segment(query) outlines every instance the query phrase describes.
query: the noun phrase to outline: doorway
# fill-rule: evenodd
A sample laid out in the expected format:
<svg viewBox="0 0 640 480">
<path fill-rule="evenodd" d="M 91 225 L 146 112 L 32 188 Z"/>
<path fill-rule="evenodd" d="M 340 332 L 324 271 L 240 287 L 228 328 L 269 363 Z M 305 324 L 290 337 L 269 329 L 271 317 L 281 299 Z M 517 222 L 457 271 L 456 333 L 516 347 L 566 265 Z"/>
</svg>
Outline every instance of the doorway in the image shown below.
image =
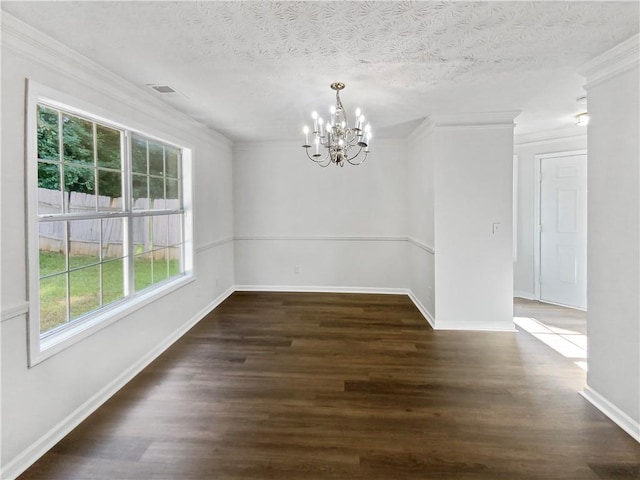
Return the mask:
<svg viewBox="0 0 640 480">
<path fill-rule="evenodd" d="M 535 247 L 536 297 L 542 302 L 586 310 L 587 305 L 586 290 L 587 262 L 586 251 L 587 229 L 587 155 L 585 150 L 536 155 L 536 170 L 538 174 L 536 206 L 536 223 L 538 227 Z"/>
</svg>

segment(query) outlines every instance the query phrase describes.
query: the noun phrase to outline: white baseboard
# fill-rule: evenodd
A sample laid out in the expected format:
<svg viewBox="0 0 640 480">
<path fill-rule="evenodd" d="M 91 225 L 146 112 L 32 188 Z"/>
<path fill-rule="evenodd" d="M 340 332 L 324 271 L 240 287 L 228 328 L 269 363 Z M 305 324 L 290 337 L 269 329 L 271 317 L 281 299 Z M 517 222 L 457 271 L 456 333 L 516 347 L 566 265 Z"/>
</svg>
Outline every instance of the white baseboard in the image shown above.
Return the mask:
<svg viewBox="0 0 640 480">
<path fill-rule="evenodd" d="M 235 285 L 235 291 L 253 291 L 276 292 L 294 292 L 317 293 L 345 293 L 368 294 L 384 294 L 407 295 L 430 325 L 433 328 L 435 328 L 435 320 L 431 314 L 410 289 L 402 288 L 357 287 L 321 286 L 284 286 L 262 285 Z"/>
<path fill-rule="evenodd" d="M 528 292 L 516 290 L 515 292 L 514 290 L 513 296 L 517 298 L 521 298 L 529 300 L 536 300 L 535 294 Z"/>
<path fill-rule="evenodd" d="M 587 385 L 580 394 L 588 401 L 627 433 L 638 442 L 640 443 L 640 423 L 634 420 L 604 397 Z"/>
<path fill-rule="evenodd" d="M 417 308 L 433 329 L 435 329 L 435 319 L 428 310 L 421 302 L 415 294 L 410 290 L 407 290 L 407 294 L 411 300 Z"/>
<path fill-rule="evenodd" d="M 343 293 L 388 294 L 403 295 L 407 294 L 407 289 L 399 288 L 362 287 L 340 286 L 319 286 L 283 285 L 279 286 L 269 285 L 237 285 L 233 288 L 237 291 L 252 291 L 275 292 L 293 292 L 316 293 Z"/>
<path fill-rule="evenodd" d="M 508 332 L 518 332 L 512 322 L 510 328 L 503 323 L 485 324 L 479 327 L 473 323 L 450 323 L 436 326 L 435 319 L 417 297 L 410 289 L 402 288 L 355 287 L 323 286 L 285 286 L 263 285 L 235 285 L 235 291 L 290 292 L 325 293 L 345 293 L 394 294 L 407 295 L 425 318 L 432 328 L 439 330 L 493 331 Z"/>
<path fill-rule="evenodd" d="M 7 464 L 0 473 L 0 479 L 5 480 L 13 480 L 39 459 L 43 455 L 123 387 L 203 318 L 233 293 L 234 289 L 230 288 L 199 311 L 190 319 L 115 379 L 90 398 Z"/>
<path fill-rule="evenodd" d="M 516 332 L 518 331 L 513 323 L 509 326 L 502 322 L 493 322 L 484 323 L 480 326 L 472 322 L 443 322 L 442 320 L 438 323 L 437 330 L 448 330 L 471 331 L 498 332 Z"/>
<path fill-rule="evenodd" d="M 553 302 L 546 300 L 542 300 L 541 298 L 540 302 L 546 304 L 559 306 L 572 309 L 586 312 L 587 311 L 586 307 L 582 307 L 565 304 L 561 303 Z"/>
</svg>

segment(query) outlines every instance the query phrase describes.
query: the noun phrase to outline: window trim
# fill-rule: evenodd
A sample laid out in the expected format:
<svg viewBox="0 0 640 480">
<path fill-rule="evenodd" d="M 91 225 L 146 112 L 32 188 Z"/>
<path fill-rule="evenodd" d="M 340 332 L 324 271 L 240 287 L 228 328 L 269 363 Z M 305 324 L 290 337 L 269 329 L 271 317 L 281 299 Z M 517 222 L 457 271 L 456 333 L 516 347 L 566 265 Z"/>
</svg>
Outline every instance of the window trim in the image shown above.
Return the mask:
<svg viewBox="0 0 640 480">
<path fill-rule="evenodd" d="M 193 195 L 193 148 L 173 136 L 133 122 L 123 121 L 122 116 L 95 106 L 72 96 L 27 79 L 26 84 L 25 121 L 25 181 L 27 277 L 27 301 L 29 305 L 28 322 L 28 366 L 32 367 L 63 350 L 147 305 L 195 280 L 194 260 Z M 37 191 L 38 181 L 37 106 L 40 102 L 101 124 L 141 135 L 145 137 L 182 150 L 183 246 L 184 274 L 133 295 L 127 299 L 102 308 L 95 313 L 53 334 L 42 336 L 40 332 L 39 277 L 39 229 Z M 130 140 L 125 136 L 125 151 Z M 129 168 L 128 160 L 124 157 L 125 168 Z M 129 195 L 127 185 L 122 195 Z"/>
</svg>

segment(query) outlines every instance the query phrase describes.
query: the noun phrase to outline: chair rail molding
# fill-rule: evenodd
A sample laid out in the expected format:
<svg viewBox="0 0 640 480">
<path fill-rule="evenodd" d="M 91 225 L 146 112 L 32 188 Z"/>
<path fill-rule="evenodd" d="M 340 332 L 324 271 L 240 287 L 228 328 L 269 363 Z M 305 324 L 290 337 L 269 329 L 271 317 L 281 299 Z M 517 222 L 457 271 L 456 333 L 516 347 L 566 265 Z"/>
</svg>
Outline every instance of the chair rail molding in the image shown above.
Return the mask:
<svg viewBox="0 0 640 480">
<path fill-rule="evenodd" d="M 0 322 L 3 322 L 16 317 L 27 314 L 29 311 L 29 302 L 25 301 L 18 304 L 2 309 L 1 313 Z"/>
<path fill-rule="evenodd" d="M 404 236 L 390 236 L 356 235 L 352 236 L 346 235 L 337 235 L 333 236 L 327 235 L 320 235 L 316 236 L 312 235 L 236 235 L 233 240 L 244 241 L 341 241 L 386 242 L 405 242 L 409 239 Z"/>
<path fill-rule="evenodd" d="M 206 242 L 197 246 L 195 250 L 198 253 L 230 243 L 234 242 L 234 237 L 226 237 L 224 238 L 209 242 Z"/>
<path fill-rule="evenodd" d="M 435 255 L 435 251 L 434 247 L 431 246 L 416 239 L 412 237 L 408 237 L 407 239 L 409 243 L 433 255 Z"/>
</svg>

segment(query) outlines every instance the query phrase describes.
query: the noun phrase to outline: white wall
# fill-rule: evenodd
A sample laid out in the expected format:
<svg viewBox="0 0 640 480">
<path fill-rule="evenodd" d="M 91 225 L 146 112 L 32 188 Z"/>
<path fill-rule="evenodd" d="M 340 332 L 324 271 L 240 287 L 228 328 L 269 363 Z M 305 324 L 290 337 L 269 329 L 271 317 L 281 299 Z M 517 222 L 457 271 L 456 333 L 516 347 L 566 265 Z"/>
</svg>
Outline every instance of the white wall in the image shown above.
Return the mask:
<svg viewBox="0 0 640 480">
<path fill-rule="evenodd" d="M 517 112 L 488 112 L 453 115 L 433 115 L 423 122 L 409 137 L 407 190 L 409 219 L 409 284 L 414 300 L 436 329 L 513 330 L 512 301 L 513 288 L 512 227 L 513 119 Z M 500 225 L 494 234 L 493 223 Z"/>
<path fill-rule="evenodd" d="M 517 242 L 517 257 L 514 263 L 514 296 L 533 299 L 535 295 L 535 250 L 534 241 L 537 230 L 535 225 L 536 211 L 535 196 L 537 176 L 535 169 L 535 155 L 581 150 L 586 150 L 587 146 L 586 128 L 581 134 L 577 135 L 573 132 L 564 136 L 554 138 L 530 136 L 515 137 L 514 153 L 518 157 L 517 180 L 517 238 L 513 240 Z"/>
<path fill-rule="evenodd" d="M 213 301 L 233 285 L 233 243 L 231 146 L 228 141 L 211 131 L 206 130 L 151 96 L 3 13 L 2 18 L 2 129 L 1 202 L 2 234 L 1 254 L 2 296 L 1 349 L 2 387 L 2 478 L 10 477 L 29 465 L 69 428 L 77 422 L 155 354 L 177 333 L 213 305 Z M 27 367 L 27 339 L 25 250 L 24 131 L 25 77 L 65 93 L 113 114 L 112 119 L 129 125 L 142 127 L 146 132 L 177 141 L 193 149 L 195 165 L 195 233 L 197 250 L 195 258 L 195 281 L 139 310 L 33 367 Z"/>
<path fill-rule="evenodd" d="M 434 142 L 434 136 L 429 121 L 425 122 L 413 132 L 409 138 L 407 157 L 408 165 L 407 185 L 408 199 L 408 228 L 410 241 L 408 249 L 409 286 L 414 296 L 414 301 L 426 312 L 431 323 L 433 323 L 436 315 L 435 306 L 435 281 L 434 218 L 434 165 L 435 161 Z"/>
<path fill-rule="evenodd" d="M 585 396 L 640 441 L 640 169 L 639 115 L 640 97 L 639 60 L 638 36 L 585 65 L 591 122 L 588 128 L 588 295 L 588 370 Z"/>
<path fill-rule="evenodd" d="M 513 329 L 512 194 L 513 136 L 513 119 L 517 112 L 500 113 L 472 114 L 465 116 L 434 118 L 435 154 L 435 198 L 434 203 L 435 267 L 436 329 Z M 493 224 L 500 224 L 495 232 Z"/>
<path fill-rule="evenodd" d="M 377 140 L 367 161 L 359 166 L 347 165 L 342 168 L 332 165 L 322 169 L 307 158 L 304 151 L 296 142 L 241 144 L 234 147 L 234 169 L 235 275 L 237 284 L 246 287 L 267 286 L 272 289 L 282 287 L 336 289 L 399 289 L 407 287 L 406 251 L 407 247 L 406 180 L 407 171 L 406 152 L 403 142 L 390 140 Z"/>
</svg>

